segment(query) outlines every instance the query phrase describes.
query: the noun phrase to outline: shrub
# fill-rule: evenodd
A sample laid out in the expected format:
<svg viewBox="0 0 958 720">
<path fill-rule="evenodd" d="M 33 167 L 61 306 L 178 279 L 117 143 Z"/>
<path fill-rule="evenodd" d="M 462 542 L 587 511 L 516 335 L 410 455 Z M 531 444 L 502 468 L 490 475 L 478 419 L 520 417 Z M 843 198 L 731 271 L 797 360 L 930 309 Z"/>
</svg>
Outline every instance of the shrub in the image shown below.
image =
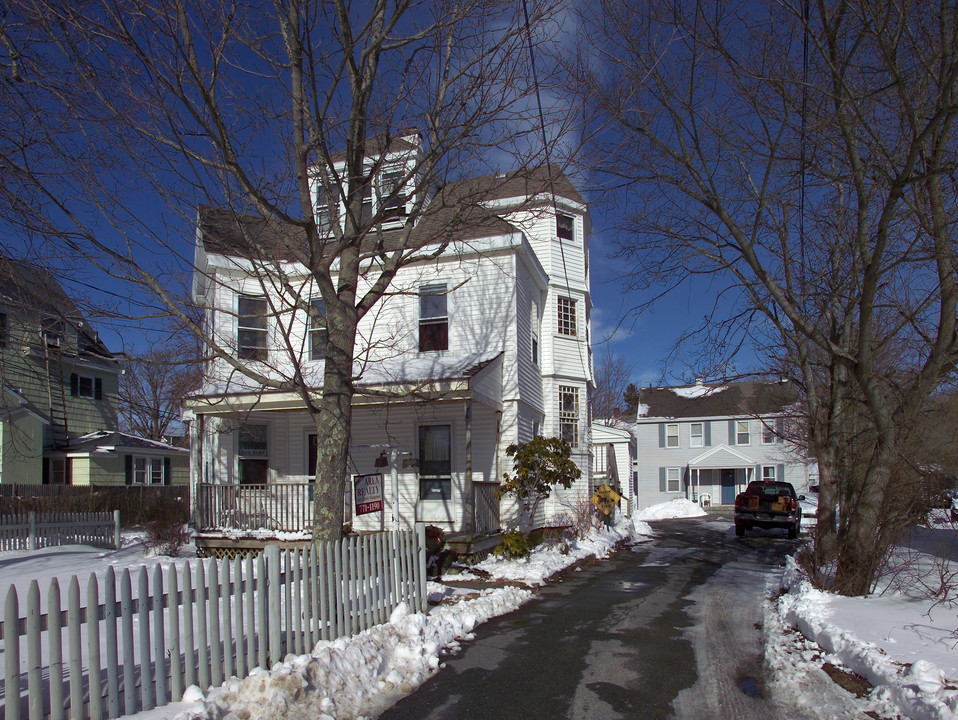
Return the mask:
<svg viewBox="0 0 958 720">
<path fill-rule="evenodd" d="M 154 554 L 163 555 L 174 557 L 178 556 L 183 547 L 190 542 L 190 532 L 183 519 L 186 510 L 180 498 L 175 501 L 157 501 L 153 506 L 150 520 L 145 524 L 146 536 L 144 543 Z"/>
<path fill-rule="evenodd" d="M 553 489 L 557 486 L 567 489 L 581 476 L 581 472 L 571 457 L 571 446 L 565 439 L 538 436 L 529 442 L 510 445 L 507 449 L 507 454 L 514 459 L 514 474 L 505 473 L 497 496 L 514 496 L 519 506 L 519 529 L 525 534 L 530 533 L 539 503 L 550 496 Z"/>
<path fill-rule="evenodd" d="M 530 552 L 529 540 L 522 532 L 515 530 L 503 535 L 502 540 L 492 551 L 498 557 L 504 557 L 508 559 L 517 559 L 529 556 Z"/>
</svg>

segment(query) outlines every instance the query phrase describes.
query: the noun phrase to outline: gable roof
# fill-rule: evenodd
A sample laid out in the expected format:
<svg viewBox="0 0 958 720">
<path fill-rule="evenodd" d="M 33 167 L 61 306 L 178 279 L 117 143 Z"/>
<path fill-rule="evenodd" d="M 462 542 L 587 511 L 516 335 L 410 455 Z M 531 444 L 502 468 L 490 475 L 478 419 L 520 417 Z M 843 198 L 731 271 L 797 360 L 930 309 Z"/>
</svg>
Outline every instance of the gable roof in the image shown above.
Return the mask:
<svg viewBox="0 0 958 720">
<path fill-rule="evenodd" d="M 112 358 L 112 354 L 99 339 L 96 333 L 91 330 L 80 310 L 50 272 L 31 264 L 0 256 L 0 305 L 26 313 L 35 312 L 44 317 L 62 320 L 70 325 L 85 340 L 81 345 L 81 353 L 102 358 Z"/>
<path fill-rule="evenodd" d="M 69 453 L 104 452 L 115 452 L 121 450 L 132 450 L 158 452 L 175 455 L 184 455 L 188 453 L 188 449 L 174 446 L 167 443 L 148 439 L 118 431 L 97 431 L 71 440 L 64 450 Z"/>
<path fill-rule="evenodd" d="M 525 171 L 491 175 L 452 182 L 440 189 L 427 205 L 406 240 L 403 228 L 380 230 L 372 227 L 363 240 L 362 253 L 369 257 L 405 248 L 413 250 L 444 242 L 474 240 L 480 238 L 514 233 L 517 229 L 484 203 L 516 197 L 531 197 L 554 188 L 556 195 L 584 204 L 584 200 L 557 165 Z M 293 226 L 278 219 L 240 213 L 227 208 L 200 206 L 198 210 L 198 228 L 204 249 L 209 253 L 270 261 L 305 261 L 308 257 L 308 242 L 305 228 Z M 336 242 L 332 237 L 325 245 L 331 252 Z"/>
<path fill-rule="evenodd" d="M 786 381 L 753 381 L 716 385 L 698 384 L 689 386 L 642 388 L 639 392 L 639 414 L 635 421 L 640 422 L 647 419 L 667 419 L 719 417 L 742 418 L 780 413 L 786 408 L 796 402 L 798 394 L 793 384 Z"/>
</svg>

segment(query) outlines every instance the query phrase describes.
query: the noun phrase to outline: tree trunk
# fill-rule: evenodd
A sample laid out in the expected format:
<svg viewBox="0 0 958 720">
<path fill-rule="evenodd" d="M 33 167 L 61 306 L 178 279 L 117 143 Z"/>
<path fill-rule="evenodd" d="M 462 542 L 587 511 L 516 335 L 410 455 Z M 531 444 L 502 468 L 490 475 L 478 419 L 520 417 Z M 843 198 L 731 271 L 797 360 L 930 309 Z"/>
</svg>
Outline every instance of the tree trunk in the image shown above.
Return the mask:
<svg viewBox="0 0 958 720">
<path fill-rule="evenodd" d="M 350 303 L 328 303 L 327 325 L 328 329 L 327 355 L 325 362 L 323 392 L 319 403 L 320 413 L 315 418 L 317 430 L 317 448 L 316 481 L 314 501 L 313 536 L 315 543 L 341 539 L 343 531 L 345 490 L 348 479 L 348 464 L 353 390 L 352 381 L 352 359 L 357 327 L 357 320 L 354 305 Z"/>
</svg>

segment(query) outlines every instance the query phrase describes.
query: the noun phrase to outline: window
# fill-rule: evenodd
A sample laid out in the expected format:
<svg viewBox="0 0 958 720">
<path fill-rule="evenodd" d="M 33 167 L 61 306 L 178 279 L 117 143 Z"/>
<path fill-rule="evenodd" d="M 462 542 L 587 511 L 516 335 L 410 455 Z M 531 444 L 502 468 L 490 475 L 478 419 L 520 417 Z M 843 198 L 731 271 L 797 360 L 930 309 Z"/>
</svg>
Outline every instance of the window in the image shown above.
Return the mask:
<svg viewBox="0 0 958 720">
<path fill-rule="evenodd" d="M 746 445 L 750 444 L 750 439 L 749 420 L 743 421 L 736 421 L 735 425 L 736 433 L 736 439 L 735 441 L 737 445 Z"/>
<path fill-rule="evenodd" d="M 7 321 L 7 315 L 4 313 L 0 313 L 0 348 L 6 347 L 7 343 L 8 334 Z"/>
<path fill-rule="evenodd" d="M 362 188 L 362 194 L 361 217 L 360 222 L 363 224 L 368 224 L 372 218 L 372 185 L 371 180 L 367 180 Z"/>
<path fill-rule="evenodd" d="M 448 350 L 448 324 L 446 284 L 423 286 L 420 290 L 419 352 L 440 351 Z"/>
<path fill-rule="evenodd" d="M 690 423 L 690 447 L 697 448 L 704 446 L 704 440 L 703 423 Z"/>
<path fill-rule="evenodd" d="M 268 426 L 264 424 L 248 424 L 241 427 L 238 434 L 239 481 L 243 484 L 266 484 L 268 480 Z"/>
<path fill-rule="evenodd" d="M 532 432 L 533 438 L 537 437 L 541 435 L 541 426 L 539 420 L 534 420 L 532 423 Z"/>
<path fill-rule="evenodd" d="M 451 500 L 451 425 L 433 425 L 419 427 L 420 500 Z"/>
<path fill-rule="evenodd" d="M 146 457 L 134 456 L 132 462 L 132 476 L 131 480 L 132 484 L 143 485 L 162 485 L 164 480 L 163 474 L 164 464 L 163 458 L 157 457 Z"/>
<path fill-rule="evenodd" d="M 557 214 L 556 218 L 557 234 L 556 232 L 558 238 L 572 241 L 574 238 L 574 218 L 570 216 L 562 214 Z"/>
<path fill-rule="evenodd" d="M 679 424 L 666 424 L 666 447 L 671 448 L 679 448 Z"/>
<path fill-rule="evenodd" d="M 531 310 L 531 359 L 533 364 L 538 367 L 539 365 L 539 312 L 537 304 L 533 302 Z"/>
<path fill-rule="evenodd" d="M 784 427 L 784 422 L 783 418 L 776 418 L 770 423 L 763 420 L 762 427 L 762 444 L 782 443 L 783 439 Z"/>
<path fill-rule="evenodd" d="M 102 400 L 102 379 L 77 375 L 79 374 L 73 373 L 70 378 L 71 386 L 71 396 L 76 397 L 89 398 L 97 400 Z"/>
<path fill-rule="evenodd" d="M 330 207 L 329 197 L 323 185 L 317 184 L 315 213 L 317 226 L 320 232 L 325 233 L 331 229 L 331 219 L 333 214 Z"/>
<path fill-rule="evenodd" d="M 667 468 L 667 492 L 680 492 L 680 468 Z"/>
<path fill-rule="evenodd" d="M 558 421 L 559 427 L 559 437 L 567 441 L 574 448 L 578 448 L 578 436 L 579 402 L 578 388 L 560 385 L 558 389 L 559 397 Z"/>
<path fill-rule="evenodd" d="M 772 482 L 776 481 L 776 468 L 773 464 L 772 466 L 762 466 L 762 480 Z"/>
<path fill-rule="evenodd" d="M 405 215 L 406 196 L 401 192 L 403 174 L 402 170 L 396 169 L 383 171 L 380 184 L 380 200 L 382 204 L 383 218 L 400 217 Z"/>
<path fill-rule="evenodd" d="M 310 354 L 310 359 L 317 360 L 325 359 L 328 334 L 325 324 L 326 312 L 326 307 L 324 301 L 320 298 L 310 298 L 309 317 L 309 325 L 308 330 L 309 334 Z"/>
<path fill-rule="evenodd" d="M 559 297 L 557 307 L 557 327 L 560 334 L 572 336 L 576 336 L 577 332 L 576 323 L 576 305 L 575 300 L 565 297 Z"/>
<path fill-rule="evenodd" d="M 60 347 L 63 342 L 64 338 L 65 327 L 62 319 L 45 318 L 42 322 L 42 327 L 43 339 L 46 346 L 51 347 Z"/>
<path fill-rule="evenodd" d="M 237 342 L 238 358 L 250 360 L 265 361 L 268 355 L 267 350 L 267 303 L 265 298 L 259 297 L 240 296 L 238 300 L 238 333 Z"/>
</svg>

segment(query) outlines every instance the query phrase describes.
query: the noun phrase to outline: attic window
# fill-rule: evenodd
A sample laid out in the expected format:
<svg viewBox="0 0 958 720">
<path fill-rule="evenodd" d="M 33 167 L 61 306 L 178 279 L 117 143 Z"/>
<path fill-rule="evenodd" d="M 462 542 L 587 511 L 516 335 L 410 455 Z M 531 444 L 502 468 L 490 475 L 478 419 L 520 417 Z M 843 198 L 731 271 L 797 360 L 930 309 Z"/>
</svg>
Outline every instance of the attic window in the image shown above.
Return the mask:
<svg viewBox="0 0 958 720">
<path fill-rule="evenodd" d="M 102 379 L 84 376 L 73 373 L 70 378 L 71 386 L 71 396 L 98 400 L 102 400 Z"/>
<path fill-rule="evenodd" d="M 557 233 L 557 237 L 561 239 L 572 241 L 574 240 L 574 218 L 570 216 L 562 214 L 557 214 L 556 219 Z"/>
<path fill-rule="evenodd" d="M 60 347 L 64 338 L 64 323 L 62 319 L 45 319 L 42 323 L 42 331 L 44 344 L 49 347 Z"/>
<path fill-rule="evenodd" d="M 402 190 L 402 171 L 398 169 L 383 171 L 380 183 L 380 200 L 382 204 L 382 213 L 384 218 L 401 217 L 405 216 L 406 197 Z"/>
</svg>

